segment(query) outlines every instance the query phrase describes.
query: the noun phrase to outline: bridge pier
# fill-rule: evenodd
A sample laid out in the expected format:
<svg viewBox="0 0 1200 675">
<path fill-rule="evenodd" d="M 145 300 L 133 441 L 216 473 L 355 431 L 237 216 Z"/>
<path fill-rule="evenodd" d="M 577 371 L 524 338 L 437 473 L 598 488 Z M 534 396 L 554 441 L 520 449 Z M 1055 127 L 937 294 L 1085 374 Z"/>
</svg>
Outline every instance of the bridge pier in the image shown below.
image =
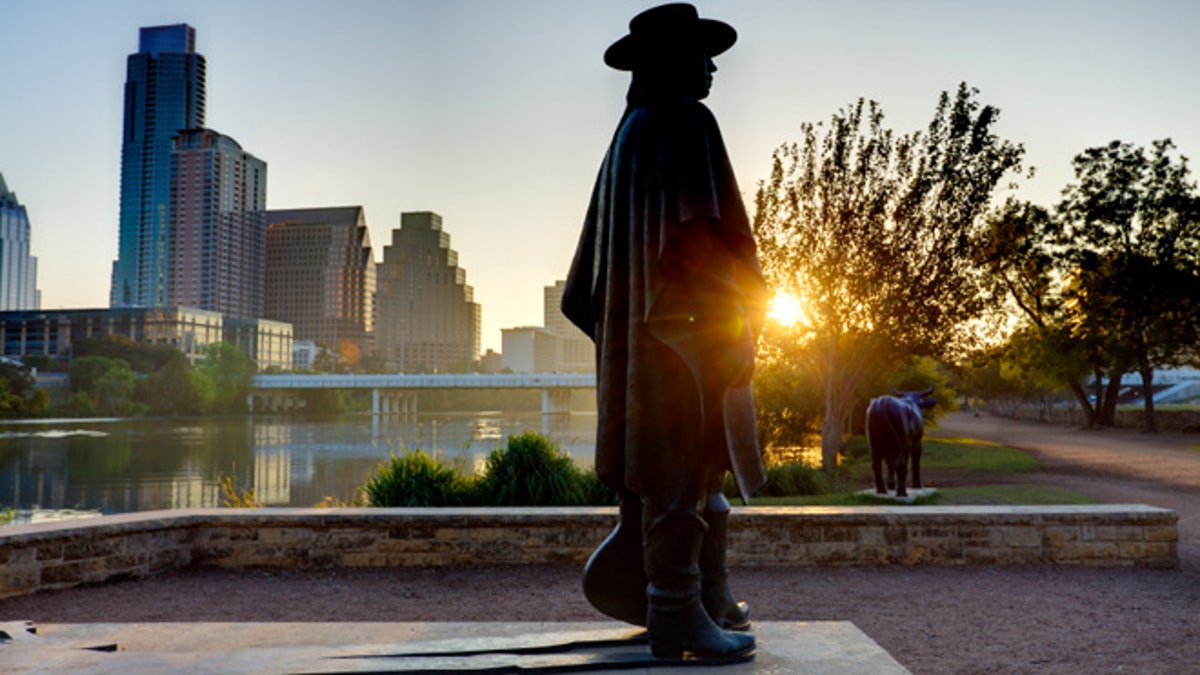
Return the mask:
<svg viewBox="0 0 1200 675">
<path fill-rule="evenodd" d="M 417 410 L 417 399 L 415 394 L 392 390 L 382 390 L 377 388 L 372 390 L 372 417 L 386 417 L 416 415 Z"/>
<path fill-rule="evenodd" d="M 542 389 L 542 415 L 566 415 L 570 413 L 571 395 L 571 390 L 562 388 Z"/>
</svg>

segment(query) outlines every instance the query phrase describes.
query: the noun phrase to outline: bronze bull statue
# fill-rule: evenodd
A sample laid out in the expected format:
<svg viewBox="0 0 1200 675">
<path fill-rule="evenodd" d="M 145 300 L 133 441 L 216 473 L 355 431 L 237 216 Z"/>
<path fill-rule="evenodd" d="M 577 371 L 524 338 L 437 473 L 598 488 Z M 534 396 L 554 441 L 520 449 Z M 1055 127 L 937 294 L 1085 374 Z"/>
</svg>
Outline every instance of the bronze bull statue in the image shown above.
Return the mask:
<svg viewBox="0 0 1200 675">
<path fill-rule="evenodd" d="M 866 413 L 866 430 L 870 449 L 876 490 L 877 494 L 886 494 L 887 490 L 894 489 L 898 497 L 907 496 L 906 485 L 908 462 L 912 463 L 912 488 L 921 489 L 920 462 L 922 451 L 923 425 L 922 410 L 933 407 L 935 402 L 930 396 L 934 390 L 931 386 L 927 390 L 915 392 L 901 392 L 893 389 L 893 396 L 882 396 L 871 400 Z M 885 462 L 887 466 L 886 485 L 882 469 Z"/>
</svg>

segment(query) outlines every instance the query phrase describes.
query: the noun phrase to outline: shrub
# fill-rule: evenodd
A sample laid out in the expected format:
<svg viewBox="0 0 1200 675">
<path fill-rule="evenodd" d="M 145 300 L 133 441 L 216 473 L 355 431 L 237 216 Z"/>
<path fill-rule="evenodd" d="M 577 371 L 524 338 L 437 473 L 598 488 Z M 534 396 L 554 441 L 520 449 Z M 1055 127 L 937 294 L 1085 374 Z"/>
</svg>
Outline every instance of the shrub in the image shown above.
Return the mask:
<svg viewBox="0 0 1200 675">
<path fill-rule="evenodd" d="M 390 460 L 380 464 L 361 489 L 367 503 L 375 507 L 456 506 L 472 504 L 472 482 L 463 475 L 457 466 L 447 466 L 421 450 L 412 450 L 398 456 L 393 453 Z"/>
<path fill-rule="evenodd" d="M 766 482 L 753 496 L 766 497 L 783 497 L 825 494 L 833 490 L 833 480 L 827 473 L 818 468 L 799 462 L 784 462 L 766 465 Z M 732 475 L 727 474 L 723 492 L 731 499 L 737 497 L 739 493 Z"/>
<path fill-rule="evenodd" d="M 587 504 L 590 488 L 585 475 L 556 443 L 544 435 L 527 431 L 517 436 L 510 436 L 506 447 L 495 450 L 488 457 L 485 475 L 478 486 L 481 503 L 492 505 L 562 506 Z"/>
</svg>

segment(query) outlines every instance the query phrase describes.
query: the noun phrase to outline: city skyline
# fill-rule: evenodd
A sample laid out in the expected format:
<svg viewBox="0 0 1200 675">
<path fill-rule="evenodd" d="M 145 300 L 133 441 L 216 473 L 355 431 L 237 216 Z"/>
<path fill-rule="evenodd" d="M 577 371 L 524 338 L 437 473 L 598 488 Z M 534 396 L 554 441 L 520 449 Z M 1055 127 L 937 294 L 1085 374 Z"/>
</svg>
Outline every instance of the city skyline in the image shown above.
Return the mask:
<svg viewBox="0 0 1200 675">
<path fill-rule="evenodd" d="M 28 208 L 44 308 L 107 307 L 111 266 L 118 252 L 121 103 L 125 64 L 142 27 L 187 23 L 196 29 L 196 50 L 207 59 L 207 127 L 228 131 L 272 167 L 266 198 L 269 209 L 363 205 L 375 241 L 386 241 L 405 211 L 436 211 L 454 224 L 456 246 L 483 308 L 482 349 L 500 348 L 500 328 L 540 323 L 543 287 L 565 276 L 597 168 L 623 106 L 627 75 L 605 68 L 600 56 L 638 11 L 658 3 L 602 0 L 561 3 L 461 0 L 390 2 L 110 2 L 9 3 L 0 33 L 0 61 L 19 65 L 6 75 L 6 105 L 0 111 L 0 169 Z M 1187 2 L 1013 2 L 1000 9 L 950 1 L 814 3 L 723 0 L 697 3 L 701 14 L 730 22 L 740 33 L 739 44 L 720 58 L 710 105 L 720 122 L 748 205 L 756 183 L 767 177 L 773 148 L 797 138 L 801 122 L 822 120 L 860 96 L 880 101 L 888 125 L 903 133 L 923 127 L 931 117 L 938 93 L 965 81 L 981 90 L 980 100 L 1001 108 L 1000 134 L 1024 145 L 1036 176 L 1023 182 L 1020 195 L 1049 206 L 1072 178 L 1069 160 L 1083 149 L 1117 139 L 1148 146 L 1153 139 L 1171 136 L 1185 156 L 1200 149 L 1200 96 L 1189 68 L 1200 59 L 1193 33 L 1200 24 L 1200 6 Z"/>
</svg>

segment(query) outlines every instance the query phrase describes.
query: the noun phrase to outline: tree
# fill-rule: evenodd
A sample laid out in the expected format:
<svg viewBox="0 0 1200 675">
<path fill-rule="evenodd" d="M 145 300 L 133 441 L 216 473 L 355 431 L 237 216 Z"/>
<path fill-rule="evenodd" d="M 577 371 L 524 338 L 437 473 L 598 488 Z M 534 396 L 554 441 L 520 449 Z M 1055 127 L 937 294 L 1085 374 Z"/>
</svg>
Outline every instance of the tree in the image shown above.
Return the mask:
<svg viewBox="0 0 1200 675">
<path fill-rule="evenodd" d="M 880 378 L 878 374 L 909 355 L 943 355 L 960 336 L 959 327 L 985 310 L 979 270 L 972 264 L 985 211 L 1001 178 L 1019 169 L 1024 149 L 993 134 L 999 111 L 976 101 L 977 91 L 962 84 L 954 97 L 943 91 L 928 129 L 901 136 L 883 126 L 883 112 L 875 102 L 858 103 L 831 116 L 828 127 L 804 123 L 801 142 L 783 145 L 774 152 L 771 178 L 759 186 L 754 224 L 765 272 L 775 288 L 802 298 L 809 329 L 802 339 L 812 341 L 811 361 L 823 388 L 822 456 L 825 467 L 832 467 L 845 441 L 847 426 L 862 384 Z"/>
<path fill-rule="evenodd" d="M 1087 425 L 1113 423 L 1117 391 L 1098 386 L 1091 396 L 1083 386 L 1090 375 L 1094 383 L 1102 383 L 1113 365 L 1105 351 L 1086 335 L 1072 331 L 1063 294 L 1063 278 L 1069 268 L 1059 246 L 1061 225 L 1047 209 L 1028 202 L 1010 199 L 988 219 L 987 230 L 978 253 L 978 262 L 986 274 L 992 297 L 1015 306 L 1026 323 L 1011 335 L 1009 347 L 997 355 L 998 362 L 1008 363 L 1010 375 L 1021 369 L 1036 370 L 1051 376 L 1070 390 L 1084 411 Z M 1107 380 L 1120 384 L 1118 375 Z"/>
<path fill-rule="evenodd" d="M 169 344 L 154 344 L 135 341 L 123 335 L 106 335 L 94 337 L 81 337 L 72 341 L 72 350 L 74 358 L 89 356 L 100 356 L 125 361 L 135 373 L 150 373 L 160 369 L 172 359 L 181 354 L 179 350 Z"/>
<path fill-rule="evenodd" d="M 192 369 L 186 358 L 181 352 L 176 352 L 178 358 L 173 358 L 160 368 L 138 382 L 136 391 L 138 400 L 156 413 L 176 415 L 197 414 L 202 412 L 204 402 L 192 376 Z"/>
<path fill-rule="evenodd" d="M 193 382 L 201 392 L 210 392 L 205 399 L 211 409 L 217 412 L 232 412 L 244 409 L 246 399 L 251 387 L 256 370 L 255 363 L 233 344 L 222 342 L 207 345 L 203 358 L 193 370 L 200 378 L 193 378 Z"/>
<path fill-rule="evenodd" d="M 111 414 L 116 414 L 127 410 L 134 390 L 134 377 L 128 363 L 122 360 L 98 356 L 86 356 L 73 360 L 68 376 L 71 390 L 88 398 L 95 410 Z"/>
<path fill-rule="evenodd" d="M 41 411 L 49 406 L 49 397 L 45 390 L 34 388 L 35 381 L 31 374 L 19 365 L 4 360 L 0 365 L 0 417 L 18 417 Z"/>
<path fill-rule="evenodd" d="M 1106 352 L 1112 365 L 1108 373 L 1110 390 L 1118 389 L 1121 373 L 1135 371 L 1141 375 L 1145 397 L 1145 430 L 1154 432 L 1153 373 L 1156 368 L 1182 365 L 1192 359 L 1200 334 L 1200 201 L 1184 157 L 1172 158 L 1173 142 L 1165 139 L 1154 142 L 1149 153 L 1140 147 L 1118 141 L 1085 150 L 1073 160 L 1076 183 L 1069 185 L 1058 208 L 1065 259 L 1071 267 L 1065 294 L 1072 333 Z"/>
</svg>

